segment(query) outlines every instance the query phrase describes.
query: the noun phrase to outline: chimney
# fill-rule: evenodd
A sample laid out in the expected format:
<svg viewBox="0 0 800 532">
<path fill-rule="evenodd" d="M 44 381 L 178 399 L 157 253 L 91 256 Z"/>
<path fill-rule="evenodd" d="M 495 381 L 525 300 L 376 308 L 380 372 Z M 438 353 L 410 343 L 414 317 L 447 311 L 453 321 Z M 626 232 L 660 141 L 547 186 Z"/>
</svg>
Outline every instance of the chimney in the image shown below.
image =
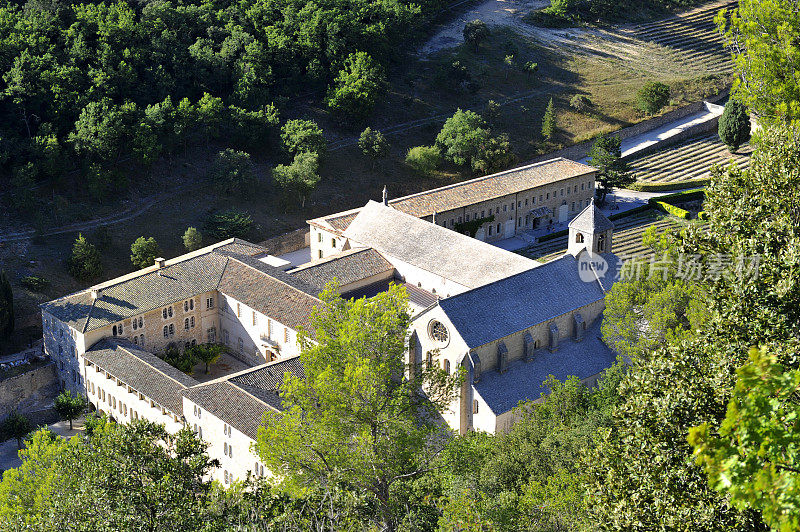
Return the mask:
<svg viewBox="0 0 800 532">
<path fill-rule="evenodd" d="M 435 224 L 436 224 L 436 211 L 434 211 L 432 215 L 432 223 Z"/>
<path fill-rule="evenodd" d="M 165 263 L 165 259 L 163 257 L 159 257 L 155 259 L 155 266 L 158 268 L 156 269 L 161 269 L 164 267 Z"/>
<path fill-rule="evenodd" d="M 92 288 L 90 294 L 91 292 L 91 297 L 93 301 L 98 299 L 100 291 L 96 288 Z"/>
<path fill-rule="evenodd" d="M 388 193 L 387 188 L 388 187 L 384 186 L 382 196 L 383 205 L 388 206 Z"/>
</svg>

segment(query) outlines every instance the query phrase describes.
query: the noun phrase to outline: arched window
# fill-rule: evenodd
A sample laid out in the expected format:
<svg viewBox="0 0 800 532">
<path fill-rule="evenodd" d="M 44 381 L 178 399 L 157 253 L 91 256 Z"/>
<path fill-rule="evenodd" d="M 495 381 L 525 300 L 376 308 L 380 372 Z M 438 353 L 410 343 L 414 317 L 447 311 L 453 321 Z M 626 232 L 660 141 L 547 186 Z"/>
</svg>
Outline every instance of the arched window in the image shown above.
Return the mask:
<svg viewBox="0 0 800 532">
<path fill-rule="evenodd" d="M 117 336 L 117 327 L 115 324 L 112 329 L 112 332 L 113 336 Z"/>
<path fill-rule="evenodd" d="M 143 327 L 143 319 L 144 318 L 140 317 L 138 319 L 138 327 L 141 328 Z"/>
<path fill-rule="evenodd" d="M 606 239 L 605 233 L 601 233 L 598 238 L 598 242 L 597 246 L 598 252 L 602 253 L 603 252 L 605 251 Z"/>
<path fill-rule="evenodd" d="M 426 368 L 430 370 L 433 366 L 433 353 L 429 351 L 426 354 Z"/>
<path fill-rule="evenodd" d="M 447 374 L 450 374 L 450 364 L 449 360 L 445 359 L 444 362 L 444 369 Z"/>
<path fill-rule="evenodd" d="M 584 236 L 582 233 L 578 232 L 576 235 L 575 240 L 576 243 L 584 243 Z"/>
<path fill-rule="evenodd" d="M 188 330 L 189 328 L 189 319 L 187 316 L 184 321 L 184 326 L 185 330 Z"/>
</svg>

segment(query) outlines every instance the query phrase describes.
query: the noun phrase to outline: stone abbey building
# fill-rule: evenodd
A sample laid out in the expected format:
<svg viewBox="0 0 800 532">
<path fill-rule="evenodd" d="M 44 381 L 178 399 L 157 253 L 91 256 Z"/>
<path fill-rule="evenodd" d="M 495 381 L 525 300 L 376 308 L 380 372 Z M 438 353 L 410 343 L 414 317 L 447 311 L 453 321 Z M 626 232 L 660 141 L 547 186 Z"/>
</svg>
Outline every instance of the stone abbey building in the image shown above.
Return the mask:
<svg viewBox="0 0 800 532">
<path fill-rule="evenodd" d="M 344 298 L 372 297 L 396 283 L 406 287 L 412 321 L 407 337 L 407 361 L 439 366 L 451 372 L 462 366 L 467 376 L 457 399 L 441 416 L 457 432 L 505 430 L 514 420 L 513 408 L 522 400 L 538 400 L 542 383 L 551 373 L 561 380 L 572 374 L 590 382 L 614 362 L 614 355 L 599 339 L 599 321 L 617 262 L 610 252 L 614 226 L 591 203 L 594 169 L 558 159 L 518 170 L 533 180 L 528 187 L 505 184 L 515 170 L 461 184 L 463 193 L 482 200 L 455 207 L 451 198 L 435 206 L 450 205 L 435 215 L 398 208 L 407 198 L 389 202 L 372 202 L 344 215 L 348 220 L 323 238 L 335 238 L 335 253 L 327 249 L 312 262 L 297 267 L 283 266 L 258 245 L 234 238 L 169 260 L 156 259 L 155 265 L 41 305 L 45 350 L 56 362 L 63 387 L 86 395 L 94 408 L 124 423 L 141 417 L 165 424 L 171 431 L 189 425 L 209 444 L 209 454 L 222 464 L 212 475 L 223 483 L 266 472 L 251 448 L 264 413 L 282 411 L 278 391 L 286 372 L 303 376 L 297 341 L 298 329 L 309 331 L 309 317 L 325 284 L 336 279 Z M 544 265 L 451 229 L 462 220 L 492 209 L 504 234 L 543 216 L 559 216 L 565 200 L 567 213 L 578 211 L 570 223 L 569 253 Z M 183 348 L 198 343 L 222 343 L 244 368 L 206 381 L 179 372 L 157 355 L 169 347 Z M 529 177 L 543 168 L 554 175 L 563 170 L 565 179 Z M 504 193 L 491 198 L 483 191 L 503 187 Z M 312 246 L 319 233 L 312 220 Z"/>
</svg>

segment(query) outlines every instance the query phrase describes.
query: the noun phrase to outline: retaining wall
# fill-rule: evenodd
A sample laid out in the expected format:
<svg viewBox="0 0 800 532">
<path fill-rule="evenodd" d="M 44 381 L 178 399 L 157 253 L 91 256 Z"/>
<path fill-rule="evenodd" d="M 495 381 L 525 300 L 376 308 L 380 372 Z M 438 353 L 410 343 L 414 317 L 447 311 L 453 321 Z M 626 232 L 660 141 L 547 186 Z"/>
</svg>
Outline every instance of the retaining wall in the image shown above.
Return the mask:
<svg viewBox="0 0 800 532">
<path fill-rule="evenodd" d="M 55 365 L 51 363 L 13 377 L 0 380 L 0 420 L 4 419 L 10 413 L 16 409 L 21 411 L 41 409 L 41 405 L 36 403 L 49 400 L 57 395 L 59 388 L 56 374 Z"/>
<path fill-rule="evenodd" d="M 306 226 L 301 228 L 272 238 L 259 243 L 259 244 L 267 249 L 269 254 L 276 256 L 299 250 L 310 245 L 309 236 L 309 228 Z"/>
<path fill-rule="evenodd" d="M 654 130 L 672 122 L 676 121 L 698 112 L 706 108 L 706 102 L 717 103 L 727 98 L 729 91 L 724 91 L 719 94 L 702 101 L 695 102 L 660 115 L 610 133 L 608 134 L 622 140 Z M 680 133 L 628 156 L 629 157 L 659 150 L 663 147 L 712 130 L 716 131 L 718 119 L 718 117 L 683 131 Z M 590 139 L 537 157 L 523 164 L 528 164 L 559 157 L 577 161 L 587 156 L 595 139 Z"/>
</svg>

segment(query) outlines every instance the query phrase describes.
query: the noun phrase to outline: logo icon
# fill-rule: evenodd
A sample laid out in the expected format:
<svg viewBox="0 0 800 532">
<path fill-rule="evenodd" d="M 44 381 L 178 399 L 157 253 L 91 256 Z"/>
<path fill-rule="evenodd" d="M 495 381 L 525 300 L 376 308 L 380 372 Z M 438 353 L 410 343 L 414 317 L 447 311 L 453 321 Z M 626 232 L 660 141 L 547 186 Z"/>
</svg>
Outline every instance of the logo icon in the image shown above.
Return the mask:
<svg viewBox="0 0 800 532">
<path fill-rule="evenodd" d="M 609 266 L 606 260 L 599 254 L 586 251 L 579 254 L 578 259 L 578 272 L 581 280 L 588 283 L 596 281 L 598 279 L 603 279 L 609 270 Z"/>
</svg>

